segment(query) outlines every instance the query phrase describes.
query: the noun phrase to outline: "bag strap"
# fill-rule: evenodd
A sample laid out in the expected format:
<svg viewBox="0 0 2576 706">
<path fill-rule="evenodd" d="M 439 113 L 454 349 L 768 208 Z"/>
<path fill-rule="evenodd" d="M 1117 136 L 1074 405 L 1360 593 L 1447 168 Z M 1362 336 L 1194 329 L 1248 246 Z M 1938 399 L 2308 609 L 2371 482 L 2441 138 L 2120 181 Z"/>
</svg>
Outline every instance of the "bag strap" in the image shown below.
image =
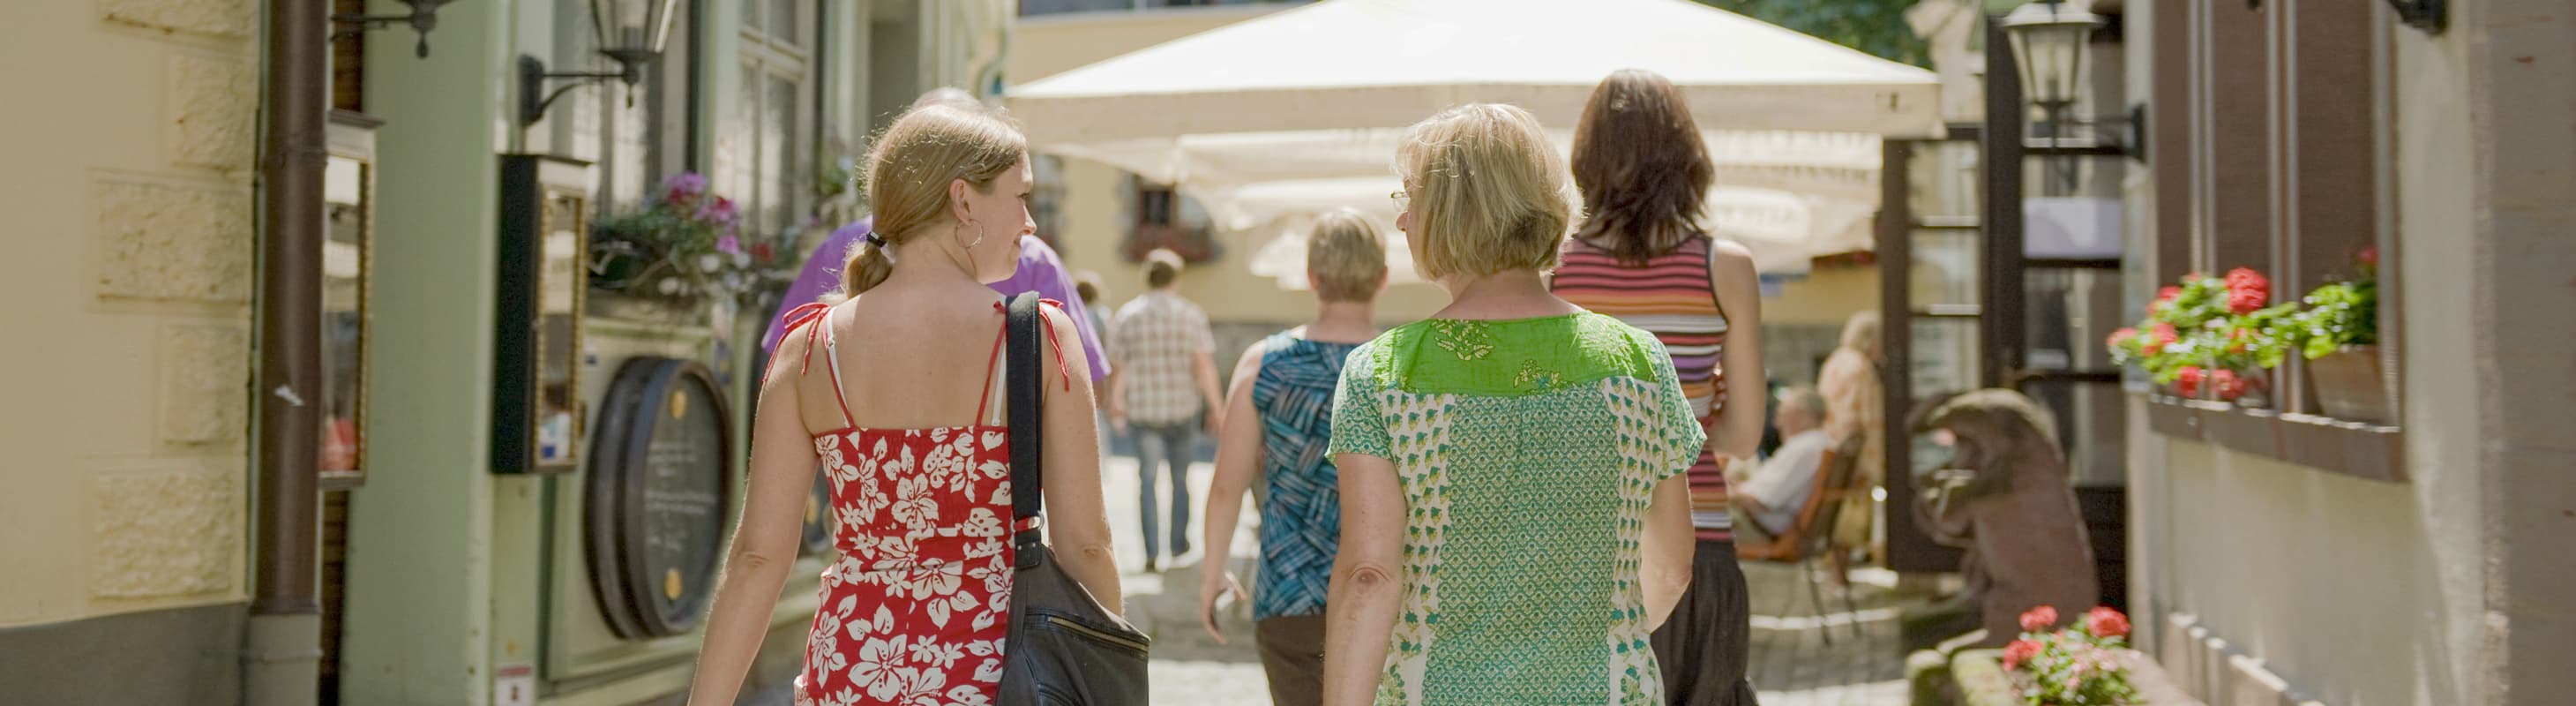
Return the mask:
<svg viewBox="0 0 2576 706">
<path fill-rule="evenodd" d="M 1043 386 L 1043 350 L 1045 345 L 1041 337 L 1042 316 L 1039 310 L 1040 295 L 1030 292 L 1013 296 L 1005 310 L 1008 347 L 1005 382 L 1010 396 L 1007 416 L 1014 519 L 1013 527 L 1020 528 L 1015 541 L 1023 544 L 1039 541 L 1036 525 L 1026 521 L 1042 516 Z"/>
</svg>

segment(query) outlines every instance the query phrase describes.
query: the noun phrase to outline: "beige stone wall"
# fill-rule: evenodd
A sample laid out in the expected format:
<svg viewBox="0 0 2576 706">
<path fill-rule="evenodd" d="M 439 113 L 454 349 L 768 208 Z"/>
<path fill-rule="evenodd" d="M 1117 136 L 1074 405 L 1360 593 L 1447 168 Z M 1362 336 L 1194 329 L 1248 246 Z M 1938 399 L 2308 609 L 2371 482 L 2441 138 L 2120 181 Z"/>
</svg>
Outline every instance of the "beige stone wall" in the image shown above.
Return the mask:
<svg viewBox="0 0 2576 706">
<path fill-rule="evenodd" d="M 12 344 L 0 347 L 0 367 L 13 377 L 1 421 L 0 551 L 11 579 L 0 582 L 0 627 L 57 622 L 112 613 L 240 600 L 244 597 L 255 231 L 252 183 L 258 97 L 258 4 L 250 0 L 57 0 L 13 3 L 0 27 L 0 101 L 0 154 L 10 155 L 0 176 L 0 212 L 10 213 L 9 256 L 0 260 L 0 323 Z"/>
</svg>

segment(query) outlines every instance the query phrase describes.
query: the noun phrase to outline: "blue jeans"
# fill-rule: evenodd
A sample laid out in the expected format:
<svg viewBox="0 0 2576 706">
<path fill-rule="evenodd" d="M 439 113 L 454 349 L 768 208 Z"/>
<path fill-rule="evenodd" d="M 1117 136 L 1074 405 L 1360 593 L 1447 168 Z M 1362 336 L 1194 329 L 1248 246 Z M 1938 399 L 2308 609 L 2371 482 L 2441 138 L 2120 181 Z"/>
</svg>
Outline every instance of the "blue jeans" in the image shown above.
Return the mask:
<svg viewBox="0 0 2576 706">
<path fill-rule="evenodd" d="M 1172 556 L 1177 557 L 1190 550 L 1187 528 L 1190 512 L 1190 494 L 1186 474 L 1193 452 L 1197 426 L 1194 422 L 1185 421 L 1174 424 L 1131 424 L 1140 463 L 1139 504 L 1145 557 L 1151 561 L 1160 555 L 1156 490 L 1158 465 L 1167 467 L 1171 485 L 1169 537 Z"/>
</svg>

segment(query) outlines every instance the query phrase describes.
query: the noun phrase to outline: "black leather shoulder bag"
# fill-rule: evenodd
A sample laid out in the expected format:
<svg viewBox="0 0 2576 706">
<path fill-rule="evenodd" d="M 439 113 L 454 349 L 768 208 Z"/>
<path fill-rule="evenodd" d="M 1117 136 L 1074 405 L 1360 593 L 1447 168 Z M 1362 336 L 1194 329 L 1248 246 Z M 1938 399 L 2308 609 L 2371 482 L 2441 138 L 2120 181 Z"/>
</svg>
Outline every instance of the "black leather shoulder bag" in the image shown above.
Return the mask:
<svg viewBox="0 0 2576 706">
<path fill-rule="evenodd" d="M 1006 383 L 1009 391 L 1008 421 L 1015 527 L 1024 527 L 1013 538 L 1017 558 L 999 702 L 1005 706 L 1126 706 L 1148 704 L 1147 668 L 1149 639 L 1126 621 L 1106 610 L 1090 592 L 1066 574 L 1029 518 L 1042 517 L 1044 341 L 1038 295 L 1026 292 L 1011 299 L 1006 309 L 1009 345 Z"/>
</svg>

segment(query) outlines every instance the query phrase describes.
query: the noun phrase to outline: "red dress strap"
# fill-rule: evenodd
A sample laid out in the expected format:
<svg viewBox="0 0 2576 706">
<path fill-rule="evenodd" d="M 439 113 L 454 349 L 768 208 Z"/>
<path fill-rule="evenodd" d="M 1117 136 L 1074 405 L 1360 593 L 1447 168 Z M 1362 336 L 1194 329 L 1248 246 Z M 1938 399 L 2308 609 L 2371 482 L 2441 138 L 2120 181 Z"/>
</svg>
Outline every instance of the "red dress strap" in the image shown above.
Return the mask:
<svg viewBox="0 0 2576 706">
<path fill-rule="evenodd" d="M 793 334 L 801 327 L 805 327 L 823 319 L 829 310 L 829 305 L 819 302 L 814 302 L 792 308 L 782 316 L 782 338 Z M 816 333 L 822 326 L 815 326 L 805 331 L 807 345 L 803 358 L 800 362 L 800 374 L 809 372 L 811 355 L 816 339 Z M 774 365 L 770 371 L 764 371 L 761 384 L 766 385 L 770 372 L 774 371 Z"/>
<path fill-rule="evenodd" d="M 831 377 L 835 400 L 843 415 L 845 424 L 855 428 L 855 420 L 847 404 L 837 363 L 837 356 L 834 341 L 828 330 L 828 317 L 832 305 L 818 302 L 796 306 L 783 316 L 785 335 L 792 334 L 800 327 L 804 328 L 807 346 L 800 360 L 799 375 L 810 374 L 811 357 L 817 346 L 818 336 L 827 356 L 827 368 Z M 768 373 L 764 372 L 763 383 L 765 388 Z"/>
<path fill-rule="evenodd" d="M 1044 316 L 1045 307 L 1054 307 L 1060 314 L 1064 305 L 1062 301 L 1041 298 L 1040 321 L 1048 343 L 1057 340 L 1057 334 L 1054 328 L 1053 319 Z M 1052 347 L 1054 361 L 1058 366 L 1064 389 L 1069 391 L 1071 378 L 1061 345 Z M 995 309 L 1007 315 L 1007 300 L 996 302 Z M 997 356 L 1001 346 L 1001 341 L 1007 339 L 1007 318 L 1003 338 L 997 339 L 995 352 Z"/>
</svg>

